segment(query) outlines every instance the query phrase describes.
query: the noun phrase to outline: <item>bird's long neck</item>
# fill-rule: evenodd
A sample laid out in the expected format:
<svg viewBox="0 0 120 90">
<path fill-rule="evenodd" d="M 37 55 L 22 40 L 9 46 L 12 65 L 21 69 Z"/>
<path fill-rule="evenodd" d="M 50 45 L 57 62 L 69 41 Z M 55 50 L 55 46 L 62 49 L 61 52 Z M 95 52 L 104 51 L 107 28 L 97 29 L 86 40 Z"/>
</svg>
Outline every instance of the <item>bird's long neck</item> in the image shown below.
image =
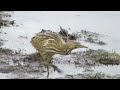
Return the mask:
<svg viewBox="0 0 120 90">
<path fill-rule="evenodd" d="M 63 46 L 63 51 L 65 55 L 71 54 L 69 53 L 73 50 L 69 48 L 69 44 L 67 43 L 66 42 Z"/>
</svg>

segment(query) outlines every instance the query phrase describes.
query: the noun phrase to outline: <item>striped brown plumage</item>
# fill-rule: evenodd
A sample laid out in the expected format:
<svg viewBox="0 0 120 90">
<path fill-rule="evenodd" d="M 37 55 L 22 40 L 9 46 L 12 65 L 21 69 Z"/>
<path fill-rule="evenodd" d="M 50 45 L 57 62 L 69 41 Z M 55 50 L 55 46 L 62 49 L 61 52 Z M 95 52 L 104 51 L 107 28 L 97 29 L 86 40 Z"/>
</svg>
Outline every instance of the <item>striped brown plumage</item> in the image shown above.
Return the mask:
<svg viewBox="0 0 120 90">
<path fill-rule="evenodd" d="M 31 39 L 31 43 L 33 46 L 39 53 L 42 58 L 43 63 L 47 66 L 48 66 L 48 70 L 50 65 L 52 66 L 54 64 L 50 63 L 52 60 L 52 56 L 56 54 L 67 55 L 65 54 L 70 54 L 70 53 L 73 49 L 80 48 L 86 48 L 85 46 L 81 45 L 79 44 L 81 43 L 71 41 L 69 42 L 70 41 L 66 42 L 64 41 L 61 36 L 54 32 L 48 31 L 44 32 L 40 32 L 35 35 L 37 36 L 35 36 Z M 48 73 L 49 75 L 49 72 Z"/>
</svg>

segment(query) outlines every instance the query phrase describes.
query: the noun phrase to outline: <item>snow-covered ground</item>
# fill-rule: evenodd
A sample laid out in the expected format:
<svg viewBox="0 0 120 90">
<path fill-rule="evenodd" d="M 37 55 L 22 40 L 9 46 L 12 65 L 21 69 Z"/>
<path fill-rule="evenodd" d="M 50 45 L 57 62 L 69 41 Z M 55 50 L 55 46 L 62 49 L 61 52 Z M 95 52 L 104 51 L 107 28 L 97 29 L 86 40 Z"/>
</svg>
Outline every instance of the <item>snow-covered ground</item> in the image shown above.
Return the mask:
<svg viewBox="0 0 120 90">
<path fill-rule="evenodd" d="M 95 45 L 83 42 L 81 43 L 85 43 L 89 48 L 96 49 L 100 48 L 112 51 L 113 50 L 117 51 L 119 54 L 120 50 L 120 47 L 119 49 L 120 43 L 119 39 L 120 37 L 119 33 L 120 25 L 120 12 L 116 11 L 105 11 L 107 12 L 99 11 L 72 11 L 50 11 L 15 11 L 11 19 L 14 19 L 18 25 L 21 25 L 18 27 L 12 27 L 4 28 L 3 32 L 7 32 L 7 34 L 0 36 L 0 38 L 2 38 L 9 41 L 2 46 L 4 47 L 14 49 L 20 49 L 25 53 L 33 53 L 34 51 L 33 47 L 31 46 L 30 41 L 31 37 L 33 37 L 35 33 L 37 33 L 41 31 L 41 29 L 49 29 L 53 31 L 59 31 L 59 25 L 66 29 L 70 28 L 69 33 L 82 30 L 82 29 L 103 34 L 109 36 L 106 38 L 104 38 L 104 41 L 107 41 L 108 45 L 104 46 Z M 22 36 L 28 37 L 25 39 L 26 38 L 19 39 L 21 35 Z"/>
<path fill-rule="evenodd" d="M 92 49 L 105 49 L 110 51 L 114 50 L 118 53 L 120 53 L 120 47 L 119 49 L 120 43 L 120 37 L 119 33 L 120 25 L 120 12 L 118 11 L 15 11 L 11 18 L 12 19 L 16 20 L 17 25 L 20 25 L 17 27 L 7 27 L 3 28 L 3 32 L 8 33 L 6 34 L 1 34 L 0 38 L 6 41 L 2 47 L 7 48 L 9 48 L 15 50 L 21 50 L 22 53 L 28 53 L 26 54 L 34 53 L 35 51 L 35 50 L 30 43 L 31 38 L 37 33 L 41 31 L 43 29 L 48 29 L 57 32 L 60 30 L 59 25 L 63 27 L 64 28 L 69 30 L 69 33 L 71 33 L 85 29 L 84 30 L 95 32 L 106 35 L 106 36 L 107 37 L 102 39 L 107 42 L 107 45 L 103 46 L 96 45 L 84 42 L 80 42 L 83 44 L 87 46 Z M 93 70 L 102 72 L 102 71 L 112 75 L 115 74 L 120 74 L 120 66 L 98 66 L 100 67 L 93 68 Z M 77 68 L 77 70 L 74 66 L 66 65 L 59 65 L 60 68 L 63 69 L 66 74 L 75 74 L 80 73 L 84 70 L 81 68 Z M 57 77 L 61 75 L 59 75 L 54 73 L 50 75 L 53 77 Z M 77 49 L 80 50 L 87 50 L 85 49 Z M 75 51 L 74 49 L 73 53 Z M 0 75 L 1 77 L 1 73 Z"/>
</svg>

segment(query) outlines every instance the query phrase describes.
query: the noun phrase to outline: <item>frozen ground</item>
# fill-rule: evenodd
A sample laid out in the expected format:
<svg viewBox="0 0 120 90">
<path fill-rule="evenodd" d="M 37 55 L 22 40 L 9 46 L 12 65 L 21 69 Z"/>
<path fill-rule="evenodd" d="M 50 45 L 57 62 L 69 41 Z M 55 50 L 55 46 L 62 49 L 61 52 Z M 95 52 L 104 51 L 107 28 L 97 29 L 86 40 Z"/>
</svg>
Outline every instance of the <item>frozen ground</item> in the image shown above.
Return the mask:
<svg viewBox="0 0 120 90">
<path fill-rule="evenodd" d="M 99 33 L 105 35 L 105 37 L 101 39 L 106 42 L 107 42 L 107 45 L 104 46 L 96 45 L 84 42 L 85 41 L 79 41 L 83 44 L 87 46 L 91 49 L 103 49 L 111 51 L 114 50 L 118 53 L 120 53 L 120 47 L 119 49 L 120 43 L 119 39 L 120 37 L 119 33 L 120 25 L 120 12 L 116 11 L 112 12 L 107 11 L 101 12 L 102 11 L 97 12 L 93 11 L 95 12 L 79 11 L 81 12 L 75 11 L 71 12 L 65 11 L 57 11 L 59 12 L 51 11 L 41 11 L 37 12 L 33 11 L 15 11 L 13 15 L 12 13 L 12 19 L 16 20 L 17 25 L 20 25 L 17 27 L 7 27 L 3 28 L 2 33 L 1 35 L 0 33 L 0 39 L 1 39 L 5 40 L 4 45 L 1 46 L 4 48 L 9 48 L 13 50 L 21 50 L 21 53 L 26 54 L 30 54 L 35 52 L 35 50 L 30 43 L 31 38 L 37 33 L 41 31 L 43 29 L 48 29 L 57 32 L 60 30 L 59 27 L 59 25 L 63 27 L 64 28 L 69 30 L 69 33 L 78 32 L 81 30 L 85 30 Z M 71 64 L 62 64 L 56 63 L 56 65 L 64 72 L 61 74 L 56 73 L 58 72 L 53 72 L 50 74 L 50 78 L 54 78 L 63 77 L 68 74 L 74 75 L 75 74 L 82 73 L 84 72 L 84 68 L 82 67 L 75 67 L 75 65 Z M 91 68 L 96 72 L 103 72 L 107 74 L 113 75 L 120 74 L 120 67 L 119 65 L 117 65 L 112 66 L 96 66 Z M 15 76 L 10 74 L 12 73 L 7 74 L 3 73 L 0 73 L 0 78 L 8 78 L 17 77 Z M 37 77 L 42 78 L 47 75 L 33 74 L 35 73 L 31 74 L 26 74 L 30 77 Z M 85 49 L 77 49 L 72 52 L 83 51 L 87 49 Z M 71 59 L 72 58 L 68 56 L 64 56 L 65 58 L 67 57 L 67 59 Z M 60 58 L 58 54 L 58 57 L 57 55 L 54 57 Z"/>
</svg>

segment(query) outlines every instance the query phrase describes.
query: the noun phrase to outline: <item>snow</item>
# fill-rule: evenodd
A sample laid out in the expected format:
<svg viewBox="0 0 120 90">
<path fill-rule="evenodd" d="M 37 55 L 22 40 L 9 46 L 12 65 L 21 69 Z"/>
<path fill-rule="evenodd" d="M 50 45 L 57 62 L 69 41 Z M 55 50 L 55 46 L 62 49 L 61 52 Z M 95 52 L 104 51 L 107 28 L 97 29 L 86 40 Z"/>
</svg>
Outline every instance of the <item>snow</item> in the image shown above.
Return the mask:
<svg viewBox="0 0 120 90">
<path fill-rule="evenodd" d="M 43 29 L 49 29 L 53 31 L 59 31 L 59 25 L 63 26 L 62 27 L 67 29 L 70 28 L 69 33 L 70 33 L 82 30 L 82 29 L 86 30 L 103 34 L 108 36 L 109 37 L 103 40 L 108 42 L 108 45 L 106 46 L 93 45 L 89 43 L 81 42 L 89 46 L 89 48 L 96 49 L 100 48 L 103 49 L 110 50 L 108 51 L 114 50 L 119 53 L 120 52 L 119 45 L 120 47 L 119 36 L 120 38 L 118 31 L 119 33 L 120 23 L 120 12 L 116 11 L 117 12 L 106 12 L 98 11 L 100 12 L 86 11 L 79 11 L 81 12 L 75 11 L 70 11 L 72 12 L 64 11 L 15 11 L 11 19 L 12 19 L 16 20 L 17 24 L 21 26 L 17 27 L 12 27 L 4 28 L 3 32 L 7 32 L 7 35 L 4 35 L 0 36 L 0 38 L 3 38 L 7 40 L 9 39 L 9 41 L 4 44 L 3 47 L 14 49 L 16 50 L 21 49 L 23 53 L 31 53 L 35 51 L 31 45 L 30 43 L 30 39 L 35 35 L 33 34 L 40 32 L 42 28 Z M 26 36 L 29 38 L 27 39 L 19 39 L 20 34 L 22 36 Z M 76 15 L 80 15 L 81 16 L 76 16 Z"/>
<path fill-rule="evenodd" d="M 11 79 L 16 77 L 18 76 L 11 74 L 13 73 L 0 73 L 0 79 Z"/>
<path fill-rule="evenodd" d="M 108 42 L 109 43 L 105 46 L 94 45 L 92 44 L 81 41 L 80 42 L 85 45 L 92 49 L 103 49 L 111 51 L 114 50 L 119 53 L 120 53 L 120 47 L 119 49 L 120 43 L 120 37 L 119 33 L 120 25 L 120 11 L 77 11 L 15 11 L 11 19 L 14 19 L 19 26 L 17 27 L 9 27 L 3 28 L 3 32 L 5 32 L 8 34 L 1 34 L 0 38 L 6 40 L 7 40 L 3 46 L 1 47 L 8 48 L 15 50 L 21 50 L 21 52 L 25 54 L 26 52 L 27 54 L 34 53 L 35 51 L 35 50 L 30 43 L 31 38 L 37 33 L 41 31 L 43 29 L 48 29 L 54 31 L 59 31 L 59 25 L 66 29 L 70 28 L 69 33 L 70 33 L 82 30 L 84 29 L 85 30 L 95 32 L 109 36 L 107 38 L 103 38 L 104 40 Z M 120 73 L 120 67 L 119 65 L 117 66 L 98 66 L 93 68 L 97 73 L 97 71 L 101 72 L 105 72 L 109 74 L 116 74 Z M 63 66 L 63 63 L 62 65 L 58 65 L 64 72 L 66 74 L 72 74 L 83 73 L 81 72 L 85 69 L 81 68 L 75 68 L 75 66 L 73 65 L 67 65 L 67 64 Z M 50 77 L 54 78 L 65 75 L 63 74 L 61 75 L 56 72 L 50 75 Z M 83 51 L 87 49 L 77 49 L 72 52 L 75 52 L 79 50 Z M 0 74 L 0 78 L 5 78 L 6 75 Z M 26 37 L 28 38 L 20 38 L 20 36 Z"/>
<path fill-rule="evenodd" d="M 110 75 L 114 76 L 112 75 L 120 74 L 120 65 L 110 65 L 108 66 L 98 66 L 91 68 L 96 72 L 102 72 L 106 74 Z"/>
</svg>

